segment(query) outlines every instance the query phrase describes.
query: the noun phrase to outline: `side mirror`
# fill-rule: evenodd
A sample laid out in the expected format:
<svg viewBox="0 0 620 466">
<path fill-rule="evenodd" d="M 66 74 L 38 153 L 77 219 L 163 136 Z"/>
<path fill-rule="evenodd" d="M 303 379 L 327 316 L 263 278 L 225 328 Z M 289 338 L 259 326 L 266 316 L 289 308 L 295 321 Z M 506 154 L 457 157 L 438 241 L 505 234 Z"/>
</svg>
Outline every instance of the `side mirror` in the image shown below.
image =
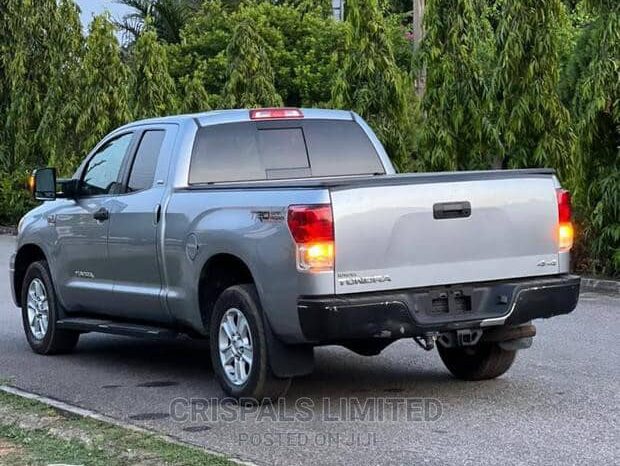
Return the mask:
<svg viewBox="0 0 620 466">
<path fill-rule="evenodd" d="M 80 188 L 80 180 L 76 179 L 59 179 L 58 183 L 60 191 L 57 195 L 57 197 L 67 198 L 71 199 L 75 199 L 79 196 Z"/>
<path fill-rule="evenodd" d="M 76 199 L 79 194 L 80 181 L 76 179 L 56 179 L 56 168 L 43 168 L 35 170 L 28 180 L 28 189 L 36 200 L 46 201 L 58 198 L 63 198 Z"/>
<path fill-rule="evenodd" d="M 34 171 L 28 182 L 28 188 L 36 200 L 46 201 L 48 200 L 56 200 L 56 172 L 55 168 L 42 168 Z"/>
</svg>

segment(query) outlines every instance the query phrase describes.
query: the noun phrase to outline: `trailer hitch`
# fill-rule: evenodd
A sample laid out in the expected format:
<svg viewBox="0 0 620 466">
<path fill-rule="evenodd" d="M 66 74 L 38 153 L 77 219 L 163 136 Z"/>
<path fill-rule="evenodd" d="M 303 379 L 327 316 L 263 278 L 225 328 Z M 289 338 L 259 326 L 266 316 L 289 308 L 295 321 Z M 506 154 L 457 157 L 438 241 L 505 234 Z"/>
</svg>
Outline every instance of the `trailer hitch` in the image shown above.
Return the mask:
<svg viewBox="0 0 620 466">
<path fill-rule="evenodd" d="M 439 336 L 439 332 L 429 332 L 421 336 L 414 336 L 413 339 L 420 347 L 426 351 L 430 351 L 434 349 L 436 340 Z"/>
</svg>

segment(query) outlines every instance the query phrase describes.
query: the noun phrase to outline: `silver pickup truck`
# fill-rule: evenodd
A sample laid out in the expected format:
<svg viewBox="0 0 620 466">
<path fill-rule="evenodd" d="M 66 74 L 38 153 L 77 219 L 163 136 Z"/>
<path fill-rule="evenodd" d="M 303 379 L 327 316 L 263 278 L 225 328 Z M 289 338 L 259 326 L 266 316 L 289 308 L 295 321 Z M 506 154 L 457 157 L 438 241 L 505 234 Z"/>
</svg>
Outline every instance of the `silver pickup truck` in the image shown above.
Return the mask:
<svg viewBox="0 0 620 466">
<path fill-rule="evenodd" d="M 518 350 L 529 347 L 536 332 L 530 321 L 571 312 L 577 304 L 580 280 L 569 273 L 569 253 L 573 239 L 569 193 L 561 189 L 553 171 L 544 169 L 473 172 L 397 174 L 376 136 L 357 114 L 345 111 L 279 108 L 221 111 L 146 120 L 125 125 L 105 137 L 84 160 L 72 179 L 57 180 L 54 168 L 37 169 L 30 183 L 36 199 L 47 201 L 27 214 L 19 223 L 17 248 L 10 270 L 15 301 L 22 310 L 24 328 L 29 344 L 36 353 L 50 354 L 73 350 L 81 333 L 94 332 L 173 339 L 182 334 L 209 339 L 213 369 L 227 395 L 261 400 L 285 394 L 292 378 L 312 372 L 314 346 L 340 344 L 359 354 L 373 356 L 398 339 L 411 338 L 428 351 L 436 346 L 446 367 L 459 379 L 476 380 L 495 378 L 510 369 Z"/>
</svg>

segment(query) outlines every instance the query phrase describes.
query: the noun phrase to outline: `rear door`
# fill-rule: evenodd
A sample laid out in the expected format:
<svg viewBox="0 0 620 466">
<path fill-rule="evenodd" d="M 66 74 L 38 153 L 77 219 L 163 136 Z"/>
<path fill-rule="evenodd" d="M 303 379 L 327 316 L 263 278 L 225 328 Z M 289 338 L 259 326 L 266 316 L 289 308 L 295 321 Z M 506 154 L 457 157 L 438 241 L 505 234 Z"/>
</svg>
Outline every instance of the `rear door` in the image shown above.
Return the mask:
<svg viewBox="0 0 620 466">
<path fill-rule="evenodd" d="M 538 175 L 494 178 L 494 174 L 474 176 L 456 174 L 444 177 L 447 181 L 425 181 L 411 177 L 398 181 L 400 176 L 390 177 L 394 182 L 377 180 L 376 186 L 333 188 L 331 192 L 334 217 L 336 249 L 336 293 L 345 293 L 453 284 L 555 274 L 559 272 L 557 233 L 558 214 L 554 177 L 547 175 Z"/>
<path fill-rule="evenodd" d="M 170 318 L 161 296 L 162 280 L 160 270 L 158 242 L 163 198 L 167 184 L 166 180 L 168 173 L 169 159 L 177 129 L 177 125 L 158 125 L 137 132 L 137 146 L 126 165 L 122 192 L 116 199 L 111 213 L 108 240 L 108 266 L 114 277 L 114 293 L 108 307 L 108 313 L 117 317 L 147 321 L 168 322 Z"/>
</svg>

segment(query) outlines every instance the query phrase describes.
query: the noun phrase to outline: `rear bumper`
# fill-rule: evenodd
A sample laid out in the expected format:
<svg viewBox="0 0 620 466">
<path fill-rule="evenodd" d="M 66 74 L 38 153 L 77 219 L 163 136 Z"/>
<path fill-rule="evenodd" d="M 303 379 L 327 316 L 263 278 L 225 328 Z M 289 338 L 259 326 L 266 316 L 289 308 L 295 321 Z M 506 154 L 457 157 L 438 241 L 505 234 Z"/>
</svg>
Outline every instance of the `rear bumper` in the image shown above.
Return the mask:
<svg viewBox="0 0 620 466">
<path fill-rule="evenodd" d="M 492 282 L 401 290 L 396 291 L 332 296 L 302 297 L 298 300 L 298 314 L 304 336 L 309 342 L 321 344 L 356 339 L 381 338 L 394 339 L 422 335 L 429 332 L 443 332 L 465 328 L 476 328 L 503 325 L 517 325 L 535 319 L 570 313 L 577 305 L 579 294 L 580 278 L 572 274 L 538 278 L 496 281 Z"/>
</svg>

